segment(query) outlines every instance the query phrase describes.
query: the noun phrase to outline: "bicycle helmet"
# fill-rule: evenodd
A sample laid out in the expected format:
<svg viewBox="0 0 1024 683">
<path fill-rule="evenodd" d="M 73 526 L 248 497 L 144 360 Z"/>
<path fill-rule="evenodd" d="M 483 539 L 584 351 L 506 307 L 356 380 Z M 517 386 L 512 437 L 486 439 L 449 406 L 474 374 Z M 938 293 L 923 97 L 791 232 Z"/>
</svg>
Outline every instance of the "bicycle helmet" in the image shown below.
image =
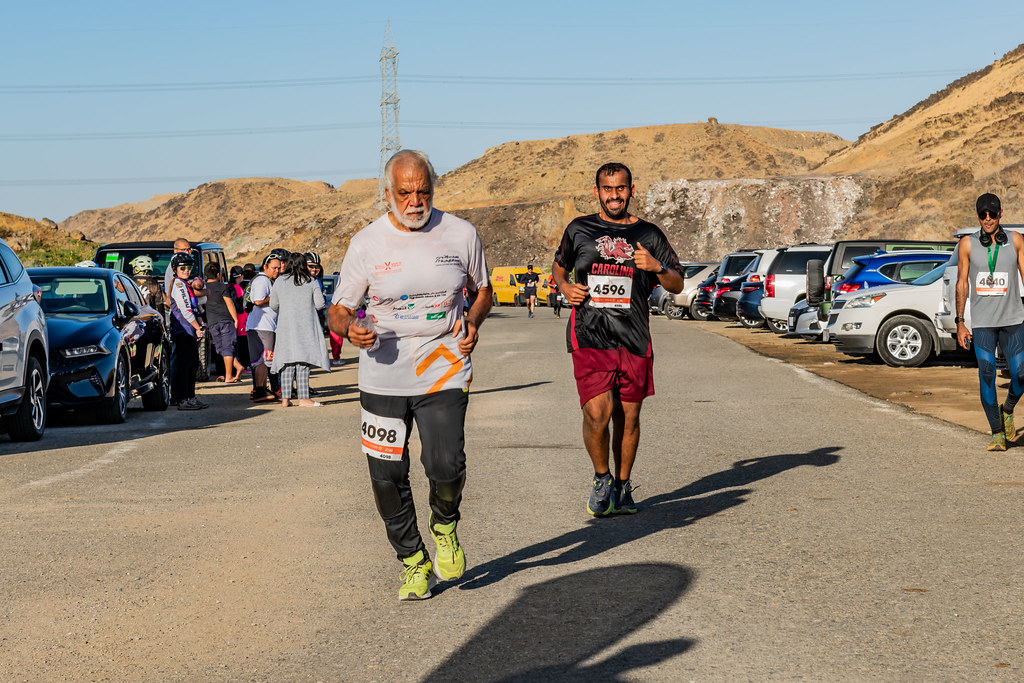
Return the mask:
<svg viewBox="0 0 1024 683">
<path fill-rule="evenodd" d="M 315 252 L 306 252 L 305 255 L 306 263 L 309 264 L 321 265 L 321 260 L 319 254 Z"/>
<path fill-rule="evenodd" d="M 173 256 L 170 263 L 173 272 L 175 270 L 180 266 L 187 266 L 190 268 L 194 266 L 194 260 L 191 254 L 185 253 L 178 253 Z"/>
<path fill-rule="evenodd" d="M 152 273 L 153 269 L 153 261 L 151 257 L 146 255 L 141 255 L 130 261 L 130 263 L 136 275 L 148 275 Z"/>
</svg>

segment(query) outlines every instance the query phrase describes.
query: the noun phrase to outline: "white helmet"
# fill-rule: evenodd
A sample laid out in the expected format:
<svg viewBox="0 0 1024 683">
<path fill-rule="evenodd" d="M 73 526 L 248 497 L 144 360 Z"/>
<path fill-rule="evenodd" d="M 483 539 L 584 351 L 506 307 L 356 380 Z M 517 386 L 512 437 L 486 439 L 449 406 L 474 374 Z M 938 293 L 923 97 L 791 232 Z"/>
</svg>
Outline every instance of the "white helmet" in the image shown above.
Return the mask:
<svg viewBox="0 0 1024 683">
<path fill-rule="evenodd" d="M 151 257 L 146 255 L 141 255 L 130 261 L 130 262 L 136 275 L 147 275 L 152 273 L 153 269 L 153 261 Z"/>
<path fill-rule="evenodd" d="M 97 267 L 97 265 L 94 261 L 90 260 L 85 260 L 75 264 L 76 267 Z"/>
</svg>

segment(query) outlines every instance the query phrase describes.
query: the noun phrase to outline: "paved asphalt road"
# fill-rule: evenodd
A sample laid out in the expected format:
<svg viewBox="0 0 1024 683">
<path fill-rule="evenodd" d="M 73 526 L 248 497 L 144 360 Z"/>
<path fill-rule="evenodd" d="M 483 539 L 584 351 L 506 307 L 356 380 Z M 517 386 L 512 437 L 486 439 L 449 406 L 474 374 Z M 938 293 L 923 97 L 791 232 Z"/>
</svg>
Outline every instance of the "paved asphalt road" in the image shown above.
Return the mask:
<svg viewBox="0 0 1024 683">
<path fill-rule="evenodd" d="M 564 323 L 544 308 L 530 321 L 522 309 L 502 308 L 483 326 L 467 428 L 469 476 L 459 533 L 470 559 L 467 574 L 424 603 L 398 603 L 399 568 L 376 515 L 357 439 L 356 364 L 313 377 L 327 405 L 317 409 L 249 405 L 244 387 L 207 384 L 200 391 L 215 407 L 199 413 L 133 411 L 123 426 L 103 427 L 68 418 L 29 447 L 0 440 L 0 680 L 519 680 L 550 679 L 663 680 L 823 680 L 1020 679 L 1022 660 L 1021 455 L 984 453 L 978 434 L 893 407 L 685 324 L 653 319 L 657 395 L 644 406 L 636 480 L 640 514 L 595 521 L 584 513 L 592 472 L 580 439 L 580 413 L 564 344 Z M 413 465 L 418 507 L 427 511 L 423 470 Z"/>
</svg>

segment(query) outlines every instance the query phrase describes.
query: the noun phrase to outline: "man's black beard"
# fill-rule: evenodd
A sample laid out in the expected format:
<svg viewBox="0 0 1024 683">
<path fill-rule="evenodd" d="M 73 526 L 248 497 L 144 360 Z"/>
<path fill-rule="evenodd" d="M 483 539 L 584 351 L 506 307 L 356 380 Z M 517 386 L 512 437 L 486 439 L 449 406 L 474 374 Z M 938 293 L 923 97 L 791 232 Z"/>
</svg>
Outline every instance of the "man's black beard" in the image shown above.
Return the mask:
<svg viewBox="0 0 1024 683">
<path fill-rule="evenodd" d="M 623 202 L 622 207 L 617 212 L 613 212 L 604 202 L 601 202 L 601 206 L 604 212 L 610 219 L 617 220 L 624 218 L 628 215 L 629 200 L 628 199 Z"/>
</svg>

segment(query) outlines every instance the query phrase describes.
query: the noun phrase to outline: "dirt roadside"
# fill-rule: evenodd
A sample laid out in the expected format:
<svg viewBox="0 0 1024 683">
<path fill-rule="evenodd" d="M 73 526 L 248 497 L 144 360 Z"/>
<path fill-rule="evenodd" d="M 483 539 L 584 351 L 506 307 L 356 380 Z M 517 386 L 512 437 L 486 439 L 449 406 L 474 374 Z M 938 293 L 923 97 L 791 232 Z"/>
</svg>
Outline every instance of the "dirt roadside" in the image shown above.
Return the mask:
<svg viewBox="0 0 1024 683">
<path fill-rule="evenodd" d="M 761 354 L 791 363 L 823 377 L 834 380 L 871 396 L 904 406 L 912 411 L 927 415 L 983 433 L 988 433 L 988 426 L 980 405 L 977 370 L 972 356 L 962 353 L 941 356 L 917 368 L 893 368 L 872 360 L 847 356 L 836 351 L 834 345 L 779 336 L 765 329 L 749 330 L 739 324 L 717 321 L 699 322 L 688 319 L 678 324 L 695 325 L 735 341 Z M 1000 377 L 998 384 L 1000 397 L 1004 396 L 1009 380 Z"/>
</svg>

